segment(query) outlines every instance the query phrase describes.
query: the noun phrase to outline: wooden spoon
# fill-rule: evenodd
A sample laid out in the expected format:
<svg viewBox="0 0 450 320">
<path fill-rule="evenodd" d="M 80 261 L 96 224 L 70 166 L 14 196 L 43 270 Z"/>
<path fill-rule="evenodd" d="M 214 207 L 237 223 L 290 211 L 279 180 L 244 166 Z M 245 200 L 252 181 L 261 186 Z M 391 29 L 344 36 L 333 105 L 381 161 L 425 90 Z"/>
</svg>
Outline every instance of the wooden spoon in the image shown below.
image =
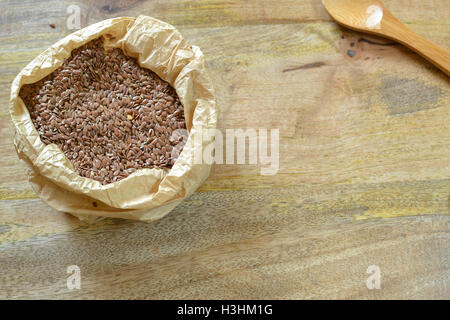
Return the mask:
<svg viewBox="0 0 450 320">
<path fill-rule="evenodd" d="M 411 30 L 398 20 L 390 11 L 386 9 L 382 2 L 377 0 L 321 0 L 324 6 L 333 19 L 339 23 L 351 29 L 377 35 L 388 38 L 401 43 L 418 53 L 443 71 L 450 76 L 450 52 L 429 41 Z"/>
</svg>

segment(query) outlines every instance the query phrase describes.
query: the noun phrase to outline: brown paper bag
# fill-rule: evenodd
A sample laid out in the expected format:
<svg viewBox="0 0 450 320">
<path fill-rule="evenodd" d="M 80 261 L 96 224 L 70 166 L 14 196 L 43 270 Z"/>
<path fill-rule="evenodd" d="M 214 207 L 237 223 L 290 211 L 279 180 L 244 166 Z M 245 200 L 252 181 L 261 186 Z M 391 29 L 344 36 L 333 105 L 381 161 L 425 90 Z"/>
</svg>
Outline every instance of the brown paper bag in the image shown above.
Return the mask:
<svg viewBox="0 0 450 320">
<path fill-rule="evenodd" d="M 201 129 L 215 128 L 217 123 L 217 110 L 211 81 L 203 54 L 198 47 L 188 45 L 179 32 L 171 25 L 150 17 L 141 16 L 136 19 L 123 17 L 106 20 L 92 25 L 67 36 L 39 55 L 20 72 L 13 82 L 11 90 L 10 112 L 15 128 L 15 145 L 19 158 L 25 162 L 29 169 L 29 179 L 38 196 L 51 207 L 57 210 L 70 213 L 84 220 L 93 221 L 101 217 L 125 218 L 146 221 L 152 221 L 160 218 L 167 214 L 185 198 L 192 194 L 209 175 L 210 165 L 205 163 L 195 164 L 192 160 L 193 154 L 211 143 L 210 139 L 194 139 L 202 133 Z M 61 65 L 70 55 L 72 50 L 103 35 L 105 39 L 105 46 L 121 48 L 127 56 L 136 58 L 140 65 L 153 71 L 160 77 L 174 87 L 184 107 L 189 138 L 182 152 L 171 170 L 156 169 L 139 169 L 128 177 L 120 181 L 105 185 L 97 181 L 78 175 L 70 162 L 55 144 L 46 145 L 40 140 L 39 135 L 32 122 L 28 111 L 19 95 L 22 85 L 36 82 L 48 75 Z"/>
</svg>

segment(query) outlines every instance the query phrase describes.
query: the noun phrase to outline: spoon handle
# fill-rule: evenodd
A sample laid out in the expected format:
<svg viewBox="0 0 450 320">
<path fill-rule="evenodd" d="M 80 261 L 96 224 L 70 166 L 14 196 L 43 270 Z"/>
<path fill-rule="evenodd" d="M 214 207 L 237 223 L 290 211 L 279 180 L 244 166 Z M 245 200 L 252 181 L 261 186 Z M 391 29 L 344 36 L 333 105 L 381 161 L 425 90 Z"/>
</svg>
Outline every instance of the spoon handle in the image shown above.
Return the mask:
<svg viewBox="0 0 450 320">
<path fill-rule="evenodd" d="M 450 76 L 450 51 L 447 50 L 435 44 L 414 32 L 402 23 L 399 22 L 395 24 L 395 27 L 391 25 L 390 32 L 390 36 L 394 38 L 408 47 L 419 54 Z"/>
</svg>

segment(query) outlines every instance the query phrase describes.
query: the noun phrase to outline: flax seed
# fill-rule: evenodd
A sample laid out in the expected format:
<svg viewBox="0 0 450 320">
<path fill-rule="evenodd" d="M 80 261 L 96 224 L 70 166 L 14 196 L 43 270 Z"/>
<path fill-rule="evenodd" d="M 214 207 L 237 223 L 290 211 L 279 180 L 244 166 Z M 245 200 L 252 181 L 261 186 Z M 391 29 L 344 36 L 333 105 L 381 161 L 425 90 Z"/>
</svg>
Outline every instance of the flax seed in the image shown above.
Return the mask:
<svg viewBox="0 0 450 320">
<path fill-rule="evenodd" d="M 73 51 L 69 59 L 60 67 L 48 76 L 36 83 L 22 86 L 20 95 L 27 107 L 34 125 L 39 133 L 44 144 L 57 144 L 81 176 L 94 179 L 104 184 L 115 182 L 125 178 L 140 168 L 166 167 L 171 169 L 179 153 L 171 153 L 172 147 L 184 141 L 171 137 L 173 131 L 179 128 L 185 129 L 184 109 L 174 89 L 150 70 L 140 67 L 136 60 L 127 56 L 118 48 L 104 50 L 103 39 L 99 38 Z"/>
</svg>

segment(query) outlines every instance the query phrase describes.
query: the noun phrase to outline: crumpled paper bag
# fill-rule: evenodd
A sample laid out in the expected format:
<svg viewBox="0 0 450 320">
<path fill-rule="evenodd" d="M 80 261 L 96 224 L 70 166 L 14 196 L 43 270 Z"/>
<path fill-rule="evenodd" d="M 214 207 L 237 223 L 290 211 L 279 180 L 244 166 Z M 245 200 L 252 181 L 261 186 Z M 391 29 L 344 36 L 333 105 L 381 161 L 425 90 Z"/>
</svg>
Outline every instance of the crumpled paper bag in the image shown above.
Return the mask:
<svg viewBox="0 0 450 320">
<path fill-rule="evenodd" d="M 14 142 L 19 158 L 25 162 L 29 169 L 29 179 L 35 191 L 42 200 L 54 209 L 72 214 L 83 220 L 94 221 L 101 217 L 123 218 L 146 221 L 152 221 L 160 218 L 167 214 L 185 198 L 192 194 L 208 176 L 211 165 L 206 163 L 194 164 L 193 154 L 214 141 L 207 138 L 196 140 L 194 136 L 202 134 L 202 129 L 215 128 L 217 123 L 217 111 L 212 84 L 203 54 L 198 47 L 187 44 L 179 32 L 171 25 L 150 17 L 141 16 L 137 18 L 122 17 L 101 21 L 69 35 L 46 50 L 29 63 L 18 75 L 12 83 L 10 105 L 10 112 L 15 128 Z M 139 169 L 128 177 L 120 181 L 105 185 L 97 181 L 78 175 L 70 162 L 55 144 L 46 145 L 40 140 L 39 135 L 32 122 L 28 111 L 19 95 L 22 85 L 36 82 L 48 75 L 61 65 L 70 55 L 72 50 L 103 35 L 105 39 L 105 47 L 120 47 L 126 55 L 136 58 L 141 66 L 151 70 L 174 87 L 184 107 L 187 128 L 189 132 L 189 137 L 183 150 L 171 170 L 155 169 Z"/>
</svg>

